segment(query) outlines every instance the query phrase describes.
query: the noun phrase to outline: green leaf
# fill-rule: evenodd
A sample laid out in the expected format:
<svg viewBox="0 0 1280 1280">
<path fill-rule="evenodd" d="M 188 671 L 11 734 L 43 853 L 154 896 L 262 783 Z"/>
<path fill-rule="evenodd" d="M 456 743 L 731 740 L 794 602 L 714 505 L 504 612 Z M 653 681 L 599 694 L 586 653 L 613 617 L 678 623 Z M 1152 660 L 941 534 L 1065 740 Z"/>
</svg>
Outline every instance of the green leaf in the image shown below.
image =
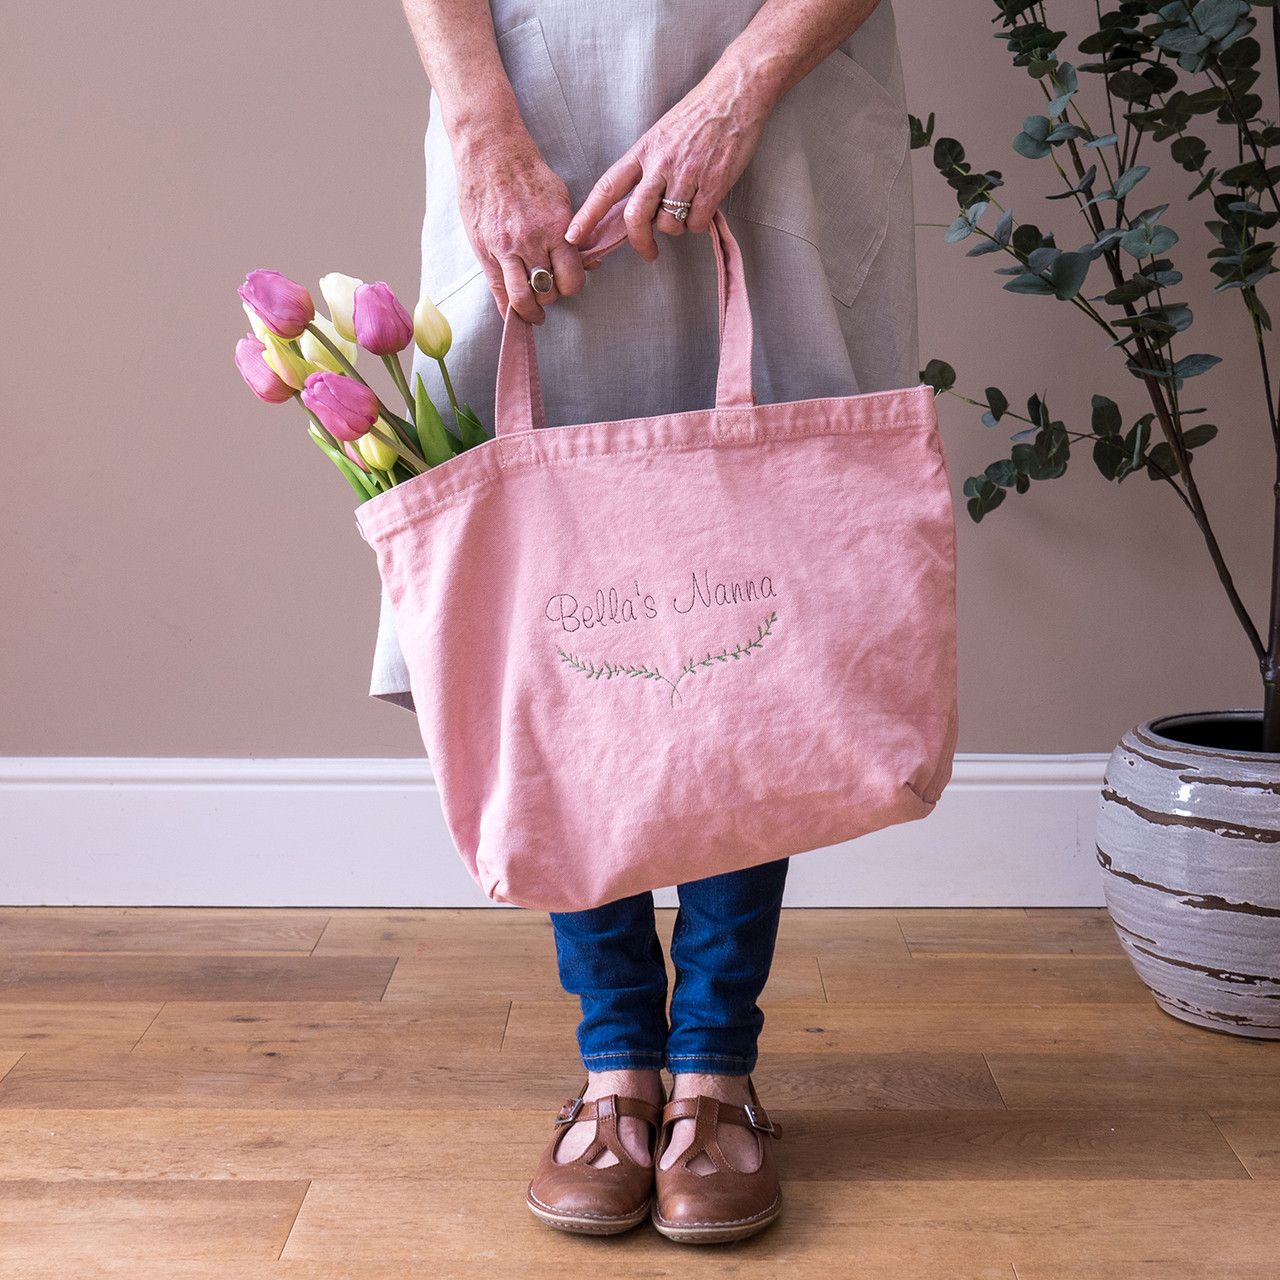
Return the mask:
<svg viewBox="0 0 1280 1280">
<path fill-rule="evenodd" d="M 1125 283 L 1110 290 L 1103 297 L 1103 301 L 1110 305 L 1120 305 L 1138 300 L 1158 287 L 1155 282 L 1136 276 Z"/>
<path fill-rule="evenodd" d="M 934 388 L 935 396 L 948 390 L 955 385 L 957 376 L 955 370 L 947 362 L 932 358 L 920 374 L 921 382 Z"/>
<path fill-rule="evenodd" d="M 951 138 L 942 138 L 934 145 L 933 160 L 937 169 L 944 172 L 962 163 L 964 159 L 965 153 L 963 146 L 956 140 Z"/>
<path fill-rule="evenodd" d="M 1153 480 L 1160 480 L 1177 476 L 1179 471 L 1171 446 L 1165 441 L 1160 441 L 1150 451 L 1147 457 L 1146 462 L 1148 476 Z"/>
<path fill-rule="evenodd" d="M 454 456 L 442 418 L 426 391 L 420 372 L 414 378 L 415 423 L 424 459 L 432 467 Z"/>
<path fill-rule="evenodd" d="M 1013 293 L 1040 295 L 1052 295 L 1056 293 L 1055 286 L 1040 275 L 1030 272 L 1025 272 L 1003 285 L 1004 289 Z"/>
<path fill-rule="evenodd" d="M 1124 473 L 1130 455 L 1126 451 L 1123 438 L 1118 434 L 1109 434 L 1095 441 L 1092 453 L 1093 459 L 1099 471 L 1108 481 L 1115 481 Z"/>
<path fill-rule="evenodd" d="M 1120 241 L 1120 247 L 1128 253 L 1139 259 L 1157 256 L 1165 252 L 1178 242 L 1178 236 L 1172 229 L 1163 225 L 1150 226 L 1140 223 L 1129 230 Z"/>
<path fill-rule="evenodd" d="M 1098 436 L 1118 436 L 1121 430 L 1122 423 L 1119 409 L 1115 402 L 1105 396 L 1095 395 L 1092 398 L 1092 429 Z"/>
<path fill-rule="evenodd" d="M 1118 200 L 1127 195 L 1150 171 L 1149 166 L 1135 165 L 1124 171 L 1115 182 L 1111 190 L 1112 197 Z"/>
<path fill-rule="evenodd" d="M 1188 171 L 1198 171 L 1202 166 L 1209 153 L 1209 149 L 1203 140 L 1192 135 L 1185 135 L 1176 139 L 1171 145 L 1170 152 L 1173 159 Z"/>
<path fill-rule="evenodd" d="M 1017 467 L 1011 459 L 1005 459 L 990 464 L 985 470 L 985 475 L 992 483 L 1005 488 L 1012 487 L 1016 482 L 1019 473 Z"/>
<path fill-rule="evenodd" d="M 985 394 L 988 406 L 993 417 L 997 422 L 1007 412 L 1009 405 L 1007 398 L 999 388 L 993 386 L 986 388 Z"/>
<path fill-rule="evenodd" d="M 926 124 L 922 125 L 920 120 L 913 115 L 909 115 L 910 141 L 911 149 L 920 149 L 930 145 L 935 123 L 935 114 L 931 111 Z"/>
<path fill-rule="evenodd" d="M 1061 254 L 1054 262 L 1050 270 L 1050 275 L 1053 282 L 1053 291 L 1059 300 L 1069 300 L 1078 294 L 1085 281 L 1091 260 L 1087 253 L 1072 252 Z"/>
<path fill-rule="evenodd" d="M 471 448 L 487 442 L 490 438 L 471 408 L 469 404 L 464 404 L 461 408 L 454 410 L 459 429 L 459 436 L 465 448 Z"/>
<path fill-rule="evenodd" d="M 1149 102 L 1153 92 L 1153 86 L 1141 76 L 1129 70 L 1121 70 L 1111 74 L 1107 80 L 1108 89 L 1112 95 L 1122 101 L 1143 104 Z"/>
<path fill-rule="evenodd" d="M 1221 358 L 1210 354 L 1194 354 L 1185 357 L 1175 363 L 1173 373 L 1176 378 L 1184 379 L 1200 375 L 1212 368 L 1221 362 Z"/>
<path fill-rule="evenodd" d="M 1188 449 L 1195 449 L 1206 444 L 1218 435 L 1218 428 L 1212 423 L 1203 423 L 1189 429 L 1183 433 L 1184 446 Z"/>
<path fill-rule="evenodd" d="M 964 492 L 969 498 L 967 509 L 974 522 L 980 522 L 986 514 L 998 507 L 1005 499 L 1005 490 L 983 477 L 971 477 L 965 481 Z"/>
</svg>

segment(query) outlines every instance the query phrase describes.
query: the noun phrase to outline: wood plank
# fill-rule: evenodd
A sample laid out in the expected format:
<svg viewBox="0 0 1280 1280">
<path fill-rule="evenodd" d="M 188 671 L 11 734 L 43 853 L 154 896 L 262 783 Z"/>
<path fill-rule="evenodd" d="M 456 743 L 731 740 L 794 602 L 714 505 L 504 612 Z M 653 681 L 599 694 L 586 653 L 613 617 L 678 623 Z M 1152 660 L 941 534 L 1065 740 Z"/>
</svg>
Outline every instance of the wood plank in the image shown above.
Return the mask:
<svg viewBox="0 0 1280 1280">
<path fill-rule="evenodd" d="M 285 1248 L 284 1258 L 339 1261 L 371 1252 L 432 1266 L 438 1275 L 459 1266 L 488 1262 L 496 1276 L 522 1275 L 521 1263 L 541 1262 L 545 1275 L 609 1274 L 707 1276 L 793 1276 L 803 1279 L 849 1274 L 852 1259 L 858 1275 L 910 1275 L 930 1266 L 935 1277 L 992 1274 L 992 1268 L 1017 1266 L 1022 1257 L 1040 1264 L 1057 1257 L 1095 1263 L 1147 1258 L 1165 1262 L 1168 1276 L 1199 1277 L 1204 1258 L 1250 1266 L 1271 1255 L 1280 1209 L 1267 1183 L 1087 1181 L 1075 1182 L 800 1182 L 789 1184 L 779 1224 L 735 1250 L 684 1249 L 663 1239 L 647 1225 L 620 1238 L 572 1239 L 541 1226 L 524 1209 L 525 1182 L 386 1181 L 375 1184 L 316 1180 Z"/>
<path fill-rule="evenodd" d="M 34 956 L 0 955 L 0 1002 L 83 1002 L 97 1000 L 132 1003 L 155 1000 L 267 1000 L 271 1001 L 376 1000 L 381 997 L 396 962 L 383 956 L 303 957 L 280 956 L 207 958 L 202 956 L 161 955 L 149 956 L 89 955 Z"/>
<path fill-rule="evenodd" d="M 61 1268 L 105 1254 L 146 1258 L 269 1259 L 279 1257 L 306 1191 L 306 1182 L 184 1181 L 70 1181 L 0 1180 L 0 1262 L 27 1262 L 38 1257 L 49 1275 L 67 1274 Z"/>
<path fill-rule="evenodd" d="M 831 1003 L 969 1003 L 979 999 L 984 1003 L 1033 1004 L 1089 1003 L 1094 1004 L 1129 1003 L 1144 1004 L 1152 999 L 1126 959 L 1098 958 L 1031 960 L 1016 956 L 980 959 L 962 958 L 950 959 L 916 958 L 903 965 L 824 959 L 820 962 L 826 997 Z"/>
<path fill-rule="evenodd" d="M 777 1280 L 774 1258 L 757 1263 L 752 1255 L 762 1247 L 763 1237 L 742 1246 L 696 1250 L 668 1243 L 645 1258 L 643 1272 L 630 1269 L 640 1235 L 657 1235 L 644 1226 L 638 1232 L 590 1246 L 584 1237 L 555 1240 L 533 1255 L 511 1256 L 508 1250 L 493 1250 L 502 1268 L 495 1272 L 493 1260 L 466 1261 L 448 1260 L 446 1272 L 404 1258 L 385 1261 L 368 1257 L 369 1251 L 341 1262 L 286 1259 L 272 1262 L 237 1260 L 233 1278 L 217 1263 L 98 1259 L 77 1264 L 75 1280 L 266 1280 L 547 1280 L 549 1264 L 558 1280 L 601 1280 L 602 1276 L 627 1280 L 637 1276 L 679 1279 L 688 1276 Z M 936 1267 L 897 1263 L 865 1265 L 858 1259 L 856 1280 L 940 1280 Z M 839 1248 L 826 1247 L 820 1260 L 823 1271 L 789 1263 L 787 1274 L 801 1280 L 825 1280 L 849 1274 L 847 1249 L 842 1259 Z M 1009 1264 L 947 1270 L 947 1280 L 1018 1280 Z M 22 1264 L 4 1269 L 4 1280 L 50 1280 L 48 1270 Z M 1160 1280 L 1184 1280 L 1177 1272 Z M 1254 1275 L 1240 1272 L 1240 1280 L 1254 1280 Z M 1258 1280 L 1274 1280 L 1273 1274 L 1259 1275 Z M 1204 1280 L 1198 1272 L 1185 1280 Z M 542 1257 L 549 1250 L 555 1259 Z"/>
<path fill-rule="evenodd" d="M 1084 957 L 1125 957 L 1109 916 L 1104 909 L 1094 909 L 1091 914 L 1039 914 L 1029 917 L 1024 910 L 980 910 L 967 911 L 917 910 L 898 912 L 898 920 L 912 957 L 983 957 L 1014 954 L 1029 958 L 1077 956 Z"/>
<path fill-rule="evenodd" d="M 1280 1104 L 1276 1110 L 1271 1112 L 1253 1111 L 1230 1112 L 1214 1110 L 1211 1117 L 1253 1179 L 1280 1179 Z"/>
<path fill-rule="evenodd" d="M 1280 1044 L 1223 1036 L 1221 1046 L 1192 1053 L 1169 1052 L 1162 1055 L 1094 1053 L 987 1054 L 991 1071 L 1009 1108 L 1059 1108 L 1126 1106 L 1143 1109 L 1224 1108 L 1280 1109 Z"/>
<path fill-rule="evenodd" d="M 1148 1114 L 1128 1111 L 943 1111 L 770 1110 L 784 1126 L 784 1139 L 776 1148 L 782 1177 L 789 1181 L 1019 1180 L 1180 1179 L 1247 1179 L 1249 1175 L 1208 1115 L 1202 1112 Z"/>
<path fill-rule="evenodd" d="M 482 995 L 548 1002 L 560 1001 L 577 1010 L 577 998 L 564 992 L 560 984 L 554 953 L 516 958 L 508 956 L 486 956 L 483 964 L 477 964 L 475 951 L 464 948 L 454 955 L 440 954 L 428 959 L 401 959 L 383 997 L 388 1002 L 407 1000 L 423 1002 L 451 995 Z M 814 955 L 777 956 L 762 999 L 775 1003 L 788 1000 L 821 1001 L 824 997 L 822 978 Z"/>
<path fill-rule="evenodd" d="M 858 1004 L 770 1000 L 766 994 L 761 1004 L 766 1016 L 759 1049 L 764 1059 L 774 1054 L 836 1052 L 936 1052 L 953 1053 L 1073 1051 L 1165 1052 L 1177 1046 L 1183 1052 L 1220 1048 L 1225 1037 L 1166 1016 L 1153 1001 L 1143 1004 L 1056 1004 L 1036 1005 L 968 1003 L 934 1004 Z M 503 1041 L 503 1052 L 550 1053 L 571 1040 L 578 1021 L 577 1006 L 563 1001 L 514 1000 Z"/>
<path fill-rule="evenodd" d="M 1001 1097 L 981 1055 L 910 1053 L 885 1054 L 825 1053 L 821 1054 L 772 1055 L 762 1060 L 753 1076 L 763 1104 L 769 1109 L 798 1108 L 823 1113 L 831 1109 L 906 1110 L 1003 1109 Z"/>
<path fill-rule="evenodd" d="M 0 1109 L 0 1140 L 5 1176 L 18 1179 L 233 1179 L 274 1182 L 316 1178 L 378 1180 L 388 1177 L 448 1179 L 464 1169 L 470 1178 L 507 1180 L 519 1173 L 530 1174 L 553 1131 L 552 1121 L 564 1097 L 556 1093 L 541 1110 L 432 1111 L 401 1109 L 367 1110 L 134 1109 L 115 1110 Z"/>
<path fill-rule="evenodd" d="M 75 952 L 218 954 L 294 953 L 309 954 L 325 928 L 329 914 L 298 910 L 262 909 L 59 908 L 27 908 L 0 911 L 0 952 L 39 954 Z"/>
<path fill-rule="evenodd" d="M 482 908 L 432 909 L 409 910 L 337 909 L 329 914 L 329 921 L 315 949 L 315 955 L 392 955 L 423 959 L 439 955 L 454 955 L 461 949 L 474 957 L 478 954 L 515 958 L 554 956 L 554 937 L 548 913 L 518 909 Z"/>
<path fill-rule="evenodd" d="M 579 1087 L 584 1074 L 574 1051 L 550 1058 L 503 1058 L 491 1053 L 450 1055 L 446 1053 L 336 1051 L 326 1046 L 297 1045 L 282 1051 L 217 1047 L 206 1050 L 118 1054 L 26 1054 L 0 1082 L 0 1108 L 111 1109 L 119 1108 L 346 1109 L 420 1108 L 425 1102 L 439 1109 L 556 1108 Z"/>
<path fill-rule="evenodd" d="M 434 1054 L 444 1045 L 451 1052 L 499 1052 L 510 1005 L 500 997 L 475 997 L 463 1000 L 442 998 L 427 1003 L 343 1002 L 232 1003 L 168 1001 L 136 1045 L 136 1054 L 233 1048 L 248 1052 L 282 1052 L 296 1045 L 321 1046 L 346 1051 Z"/>
<path fill-rule="evenodd" d="M 9 1052 L 0 1052 L 0 1080 L 20 1061 L 23 1056 L 23 1051 L 11 1051 Z"/>
<path fill-rule="evenodd" d="M 44 1004 L 32 1003 L 0 1004 L 0 1052 L 39 1049 L 45 1051 L 70 1051 L 91 1048 L 120 1052 L 128 1051 L 141 1037 L 162 1007 L 159 1002 L 110 1004 L 98 1003 L 74 1004 Z"/>
</svg>

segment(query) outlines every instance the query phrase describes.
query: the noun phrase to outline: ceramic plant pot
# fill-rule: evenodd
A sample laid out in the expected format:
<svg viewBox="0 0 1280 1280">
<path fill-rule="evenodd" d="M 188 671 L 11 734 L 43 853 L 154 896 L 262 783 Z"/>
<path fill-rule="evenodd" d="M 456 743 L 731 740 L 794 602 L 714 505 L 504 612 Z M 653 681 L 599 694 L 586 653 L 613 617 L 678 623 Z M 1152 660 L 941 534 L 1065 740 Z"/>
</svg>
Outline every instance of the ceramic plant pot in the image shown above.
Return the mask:
<svg viewBox="0 0 1280 1280">
<path fill-rule="evenodd" d="M 1165 717 L 1142 724 L 1125 735 L 1108 762 L 1098 818 L 1097 847 L 1109 913 L 1131 962 L 1165 1012 L 1191 1023 L 1244 1036 L 1280 1039 L 1280 755 L 1248 749 L 1261 741 L 1261 712 L 1224 711 Z"/>
</svg>

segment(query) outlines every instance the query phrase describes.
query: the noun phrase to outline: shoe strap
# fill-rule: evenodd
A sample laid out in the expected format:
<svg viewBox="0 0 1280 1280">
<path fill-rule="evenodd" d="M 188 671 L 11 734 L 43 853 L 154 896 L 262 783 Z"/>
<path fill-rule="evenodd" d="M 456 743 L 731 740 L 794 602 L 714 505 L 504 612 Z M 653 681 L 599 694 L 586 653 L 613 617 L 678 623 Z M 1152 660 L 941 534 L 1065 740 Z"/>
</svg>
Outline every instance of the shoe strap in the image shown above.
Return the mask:
<svg viewBox="0 0 1280 1280">
<path fill-rule="evenodd" d="M 621 1116 L 637 1118 L 647 1122 L 656 1130 L 662 1124 L 662 1114 L 660 1108 L 643 1100 L 619 1095 L 610 1095 L 590 1101 L 585 1100 L 581 1097 L 565 1101 L 554 1123 L 561 1125 L 591 1120 L 604 1121 Z"/>
<path fill-rule="evenodd" d="M 664 1108 L 662 1118 L 664 1126 L 681 1119 L 697 1119 L 700 1112 L 705 1116 L 710 1109 L 706 1104 L 715 1103 L 715 1123 L 726 1123 L 748 1128 L 777 1137 L 781 1137 L 781 1127 L 773 1124 L 764 1108 L 756 1102 L 749 1103 L 744 1107 L 700 1095 L 700 1096 L 670 1101 Z"/>
</svg>

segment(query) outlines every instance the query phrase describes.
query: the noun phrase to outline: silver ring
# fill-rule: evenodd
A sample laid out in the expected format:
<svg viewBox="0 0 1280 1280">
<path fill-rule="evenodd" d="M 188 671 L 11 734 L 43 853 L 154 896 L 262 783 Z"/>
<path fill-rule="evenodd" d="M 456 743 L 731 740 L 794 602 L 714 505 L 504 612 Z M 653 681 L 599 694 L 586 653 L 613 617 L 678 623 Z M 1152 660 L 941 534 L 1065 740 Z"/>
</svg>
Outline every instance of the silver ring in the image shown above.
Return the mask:
<svg viewBox="0 0 1280 1280">
<path fill-rule="evenodd" d="M 661 202 L 661 209 L 679 222 L 684 222 L 687 218 L 692 206 L 692 202 L 669 200 L 664 198 Z"/>
<path fill-rule="evenodd" d="M 545 268 L 537 268 L 530 273 L 529 282 L 534 292 L 538 294 L 545 294 L 550 292 L 554 286 L 554 275 Z"/>
</svg>

